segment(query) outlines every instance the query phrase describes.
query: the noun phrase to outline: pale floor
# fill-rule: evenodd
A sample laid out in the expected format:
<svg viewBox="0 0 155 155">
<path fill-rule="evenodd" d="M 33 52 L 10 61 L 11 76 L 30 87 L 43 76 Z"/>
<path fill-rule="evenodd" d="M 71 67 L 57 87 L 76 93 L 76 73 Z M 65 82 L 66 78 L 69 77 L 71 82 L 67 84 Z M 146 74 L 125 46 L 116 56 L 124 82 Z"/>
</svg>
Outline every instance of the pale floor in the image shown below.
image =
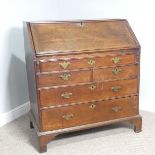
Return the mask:
<svg viewBox="0 0 155 155">
<path fill-rule="evenodd" d="M 127 126 L 122 124 L 116 125 L 110 125 L 105 127 L 78 132 L 73 133 L 60 136 L 55 140 L 48 144 L 48 149 L 47 153 L 42 153 L 49 155 L 155 155 L 155 113 L 147 112 L 143 111 L 141 114 L 143 118 L 143 132 L 135 134 L 132 129 L 127 127 Z M 38 155 L 37 144 L 37 138 L 34 130 L 29 128 L 29 120 L 28 115 L 26 115 L 0 128 L 0 155 Z"/>
</svg>

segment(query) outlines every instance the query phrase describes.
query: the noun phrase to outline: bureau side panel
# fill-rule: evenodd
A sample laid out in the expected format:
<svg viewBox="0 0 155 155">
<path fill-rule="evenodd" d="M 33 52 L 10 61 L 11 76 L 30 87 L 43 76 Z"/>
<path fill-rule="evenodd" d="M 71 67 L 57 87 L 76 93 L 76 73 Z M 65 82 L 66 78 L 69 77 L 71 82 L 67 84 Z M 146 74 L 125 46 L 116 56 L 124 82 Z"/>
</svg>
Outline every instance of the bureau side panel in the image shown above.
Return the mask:
<svg viewBox="0 0 155 155">
<path fill-rule="evenodd" d="M 33 44 L 32 38 L 31 37 L 31 33 L 29 25 L 29 23 L 25 23 L 24 21 L 23 25 L 24 35 L 24 40 L 25 54 L 26 66 L 27 74 L 28 84 L 29 92 L 29 96 L 31 107 L 31 111 L 33 115 L 37 125 L 39 126 L 37 127 L 40 127 L 39 118 L 38 103 L 37 94 L 36 84 L 35 73 L 35 65 L 34 61 L 35 55 L 35 50 Z"/>
</svg>

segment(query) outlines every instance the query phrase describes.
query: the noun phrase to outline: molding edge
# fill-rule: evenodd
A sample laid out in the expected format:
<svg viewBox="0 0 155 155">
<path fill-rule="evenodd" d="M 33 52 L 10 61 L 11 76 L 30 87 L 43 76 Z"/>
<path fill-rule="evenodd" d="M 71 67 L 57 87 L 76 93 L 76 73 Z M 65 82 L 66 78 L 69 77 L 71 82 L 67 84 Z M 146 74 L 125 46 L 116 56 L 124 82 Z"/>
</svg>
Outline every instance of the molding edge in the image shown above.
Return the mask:
<svg viewBox="0 0 155 155">
<path fill-rule="evenodd" d="M 0 114 L 0 127 L 1 127 L 10 122 L 27 113 L 30 111 L 30 102 L 27 102 L 23 104 L 5 113 Z"/>
</svg>

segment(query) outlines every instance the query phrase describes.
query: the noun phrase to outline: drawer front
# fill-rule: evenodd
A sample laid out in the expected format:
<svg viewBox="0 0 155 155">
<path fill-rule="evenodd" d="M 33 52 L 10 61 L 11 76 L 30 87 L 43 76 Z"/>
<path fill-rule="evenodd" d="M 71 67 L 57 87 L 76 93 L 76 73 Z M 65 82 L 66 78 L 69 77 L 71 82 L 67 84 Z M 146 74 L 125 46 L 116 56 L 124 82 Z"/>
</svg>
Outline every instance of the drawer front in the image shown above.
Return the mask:
<svg viewBox="0 0 155 155">
<path fill-rule="evenodd" d="M 42 110 L 41 114 L 42 122 L 42 127 L 43 131 L 54 130 L 62 128 L 66 128 L 70 127 L 77 126 L 99 122 L 111 120 L 126 117 L 133 116 L 137 114 L 138 112 L 138 98 L 135 96 L 131 96 L 133 97 L 129 97 L 120 99 L 109 100 L 105 101 L 95 102 L 77 105 L 70 106 L 58 108 L 54 108 L 46 110 Z"/>
<path fill-rule="evenodd" d="M 54 73 L 44 74 L 40 74 L 36 77 L 38 77 L 38 87 L 46 87 L 58 85 L 65 85 L 74 84 L 83 83 L 87 83 L 91 81 L 91 71 L 89 70 L 83 70 L 79 71 L 75 71 L 65 72 Z"/>
<path fill-rule="evenodd" d="M 103 99 L 115 97 L 127 95 L 134 94 L 138 92 L 137 88 L 138 84 L 138 80 L 136 79 L 133 79 L 129 80 L 114 81 L 108 82 L 102 82 L 98 83 L 81 85 L 73 86 L 69 86 L 56 88 L 46 89 L 41 89 L 39 90 L 40 100 L 40 107 L 46 107 L 56 105 L 67 104 L 79 102 L 86 102 L 96 100 L 101 100 Z"/>
<path fill-rule="evenodd" d="M 41 123 L 42 131 L 46 131 L 50 130 L 61 129 L 62 127 L 62 119 L 61 108 L 53 108 L 51 109 L 46 110 L 42 110 L 40 111 L 41 117 Z"/>
<path fill-rule="evenodd" d="M 61 60 L 53 59 L 39 60 L 39 66 L 40 72 L 46 72 L 57 71 L 70 70 L 84 68 L 89 68 L 103 66 L 110 66 L 123 65 L 136 63 L 137 60 L 136 59 L 135 54 L 118 54 L 114 53 L 110 54 L 110 53 L 108 54 L 104 54 L 99 56 L 76 59 L 77 58 L 71 59 L 67 59 Z"/>
<path fill-rule="evenodd" d="M 93 72 L 93 81 L 97 82 L 96 81 L 112 80 L 121 79 L 136 78 L 139 76 L 139 65 L 128 65 L 130 66 L 116 67 L 106 68 L 102 68 L 94 69 Z"/>
</svg>

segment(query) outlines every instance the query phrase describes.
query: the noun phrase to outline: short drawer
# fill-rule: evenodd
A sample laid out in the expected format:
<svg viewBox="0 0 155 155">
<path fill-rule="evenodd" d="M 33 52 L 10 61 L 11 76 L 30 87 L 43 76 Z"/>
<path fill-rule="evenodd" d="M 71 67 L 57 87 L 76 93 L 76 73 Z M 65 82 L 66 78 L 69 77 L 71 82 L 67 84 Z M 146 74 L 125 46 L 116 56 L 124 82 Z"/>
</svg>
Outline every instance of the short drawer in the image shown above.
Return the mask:
<svg viewBox="0 0 155 155">
<path fill-rule="evenodd" d="M 52 58 L 49 57 L 47 58 L 37 60 L 39 61 L 39 71 L 42 72 L 62 71 L 65 70 L 71 70 L 85 68 L 91 68 L 103 66 L 116 66 L 121 65 L 132 64 L 137 63 L 136 54 L 127 54 L 109 53 L 103 53 L 105 54 L 94 55 L 90 55 L 87 57 L 77 57 L 79 56 L 72 58 L 64 58 L 60 59 Z"/>
<path fill-rule="evenodd" d="M 112 120 L 127 117 L 133 116 L 138 114 L 138 98 L 137 96 L 133 96 L 131 97 L 123 98 L 119 99 L 109 100 L 97 102 L 88 103 L 84 104 L 70 106 L 64 107 L 54 108 L 46 110 L 42 110 L 41 113 L 42 131 L 54 130 L 63 128 L 67 128 L 77 126 L 94 123 Z"/>
<path fill-rule="evenodd" d="M 72 103 L 83 102 L 93 101 L 96 100 L 96 101 L 114 97 L 123 96 L 137 93 L 138 91 L 138 80 L 136 79 L 131 79 L 129 80 L 119 80 L 108 82 L 100 82 L 96 83 L 79 85 L 75 86 L 56 87 L 54 88 L 40 89 L 39 91 L 40 103 L 40 107 L 46 107 L 56 105 L 68 104 Z"/>
<path fill-rule="evenodd" d="M 137 78 L 139 75 L 139 65 L 128 65 L 130 66 L 114 67 L 106 68 L 102 68 L 94 69 L 93 72 L 93 81 L 100 81 L 111 80 L 122 79 Z"/>
<path fill-rule="evenodd" d="M 91 80 L 91 71 L 89 70 L 83 70 L 79 71 L 74 71 L 64 72 L 52 73 L 38 74 L 37 79 L 38 77 L 38 87 L 46 87 L 58 85 L 66 85 L 82 83 L 89 83 Z"/>
</svg>

